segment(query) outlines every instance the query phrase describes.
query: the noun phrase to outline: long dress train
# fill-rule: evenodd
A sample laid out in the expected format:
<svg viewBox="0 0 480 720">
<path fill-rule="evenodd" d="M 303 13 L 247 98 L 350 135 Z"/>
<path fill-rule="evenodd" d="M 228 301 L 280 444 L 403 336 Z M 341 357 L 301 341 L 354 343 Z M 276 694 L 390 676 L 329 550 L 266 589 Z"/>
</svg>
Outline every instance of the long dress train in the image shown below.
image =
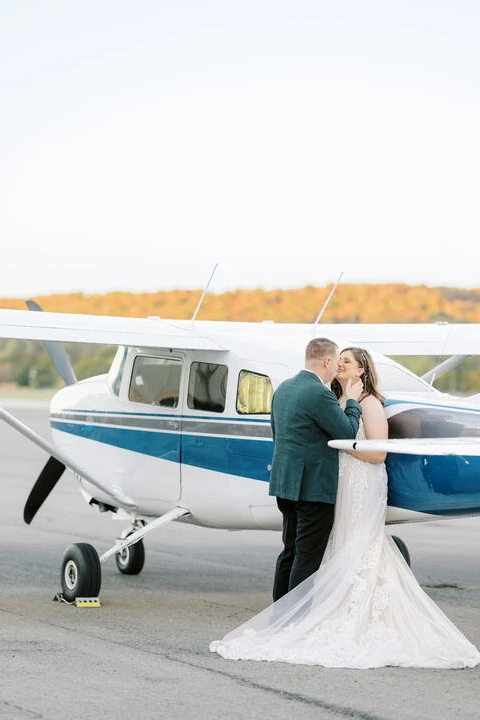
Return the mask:
<svg viewBox="0 0 480 720">
<path fill-rule="evenodd" d="M 384 532 L 387 503 L 387 477 L 385 465 L 365 462 L 345 452 L 340 452 L 339 484 L 334 523 L 325 555 L 318 571 L 282 598 L 224 637 L 210 644 L 210 650 L 228 659 L 260 660 L 344 668 L 373 668 L 387 666 L 438 668 L 457 668 L 472 667 L 480 663 L 480 654 L 477 650 L 421 588 L 392 538 Z M 361 422 L 357 438 L 365 437 Z"/>
</svg>

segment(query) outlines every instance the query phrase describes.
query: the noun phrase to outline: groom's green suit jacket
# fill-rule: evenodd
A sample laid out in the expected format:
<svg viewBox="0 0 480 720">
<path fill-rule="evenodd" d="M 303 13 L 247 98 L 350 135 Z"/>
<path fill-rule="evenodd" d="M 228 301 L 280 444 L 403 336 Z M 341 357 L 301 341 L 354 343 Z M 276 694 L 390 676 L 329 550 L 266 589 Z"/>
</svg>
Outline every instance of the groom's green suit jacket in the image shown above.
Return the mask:
<svg viewBox="0 0 480 720">
<path fill-rule="evenodd" d="M 361 412 L 361 405 L 354 400 L 347 400 L 345 411 L 341 408 L 333 392 L 325 386 L 315 373 L 304 369 L 295 376 L 281 383 L 273 394 L 271 420 L 274 450 L 269 489 L 269 494 L 286 499 L 332 503 L 336 501 L 338 482 L 338 451 L 327 446 L 330 439 L 353 439 L 357 434 Z"/>
</svg>

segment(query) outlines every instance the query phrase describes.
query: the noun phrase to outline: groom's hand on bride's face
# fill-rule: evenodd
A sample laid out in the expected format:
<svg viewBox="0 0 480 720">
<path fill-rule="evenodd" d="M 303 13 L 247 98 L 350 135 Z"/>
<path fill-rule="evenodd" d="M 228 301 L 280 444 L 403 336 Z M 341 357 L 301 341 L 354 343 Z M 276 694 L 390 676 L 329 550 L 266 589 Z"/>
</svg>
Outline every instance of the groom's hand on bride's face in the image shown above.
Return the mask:
<svg viewBox="0 0 480 720">
<path fill-rule="evenodd" d="M 363 384 L 361 379 L 357 379 L 353 385 L 351 379 L 349 379 L 345 388 L 345 392 L 347 399 L 353 399 L 357 401 L 360 397 L 363 391 Z"/>
</svg>

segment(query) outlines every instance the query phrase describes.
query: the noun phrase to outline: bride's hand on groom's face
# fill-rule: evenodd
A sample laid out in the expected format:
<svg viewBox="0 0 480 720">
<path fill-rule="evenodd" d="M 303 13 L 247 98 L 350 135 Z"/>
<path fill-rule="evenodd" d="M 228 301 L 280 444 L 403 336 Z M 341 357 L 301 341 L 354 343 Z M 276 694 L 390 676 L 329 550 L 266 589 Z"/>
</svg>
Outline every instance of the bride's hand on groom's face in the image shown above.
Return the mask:
<svg viewBox="0 0 480 720">
<path fill-rule="evenodd" d="M 345 392 L 347 399 L 353 399 L 357 401 L 360 397 L 363 391 L 363 384 L 361 379 L 357 379 L 353 385 L 351 379 L 349 379 L 346 385 Z"/>
</svg>

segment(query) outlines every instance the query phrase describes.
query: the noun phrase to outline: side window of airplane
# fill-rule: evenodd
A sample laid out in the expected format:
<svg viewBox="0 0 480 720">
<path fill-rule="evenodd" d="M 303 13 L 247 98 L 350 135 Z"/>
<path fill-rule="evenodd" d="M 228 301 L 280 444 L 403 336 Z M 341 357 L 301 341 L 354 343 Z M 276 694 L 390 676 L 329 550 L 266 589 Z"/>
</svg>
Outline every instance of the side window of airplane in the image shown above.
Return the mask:
<svg viewBox="0 0 480 720">
<path fill-rule="evenodd" d="M 136 402 L 145 403 L 175 408 L 178 406 L 179 399 L 182 364 L 180 359 L 145 356 L 137 356 L 134 362 L 129 391 L 129 400 Z"/>
<path fill-rule="evenodd" d="M 118 396 L 120 391 L 120 387 L 122 379 L 124 367 L 128 351 L 128 347 L 119 347 L 113 361 L 107 376 L 107 383 L 114 394 Z"/>
<path fill-rule="evenodd" d="M 251 372 L 243 369 L 239 374 L 236 408 L 239 414 L 269 414 L 271 410 L 271 404 L 273 393 L 273 387 L 270 379 L 268 376 Z"/>
<path fill-rule="evenodd" d="M 190 373 L 188 387 L 187 404 L 188 408 L 214 412 L 223 412 L 225 408 L 228 370 L 227 366 L 214 363 L 200 362 L 192 362 L 190 369 Z"/>
</svg>

